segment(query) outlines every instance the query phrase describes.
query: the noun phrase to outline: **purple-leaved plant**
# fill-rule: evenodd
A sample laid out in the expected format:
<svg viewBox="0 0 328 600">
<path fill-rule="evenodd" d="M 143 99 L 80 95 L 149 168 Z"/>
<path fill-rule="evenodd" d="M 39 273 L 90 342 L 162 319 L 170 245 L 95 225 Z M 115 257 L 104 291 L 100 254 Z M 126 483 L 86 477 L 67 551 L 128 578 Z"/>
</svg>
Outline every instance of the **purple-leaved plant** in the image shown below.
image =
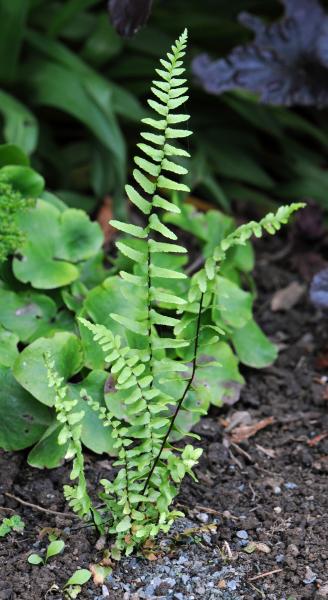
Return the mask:
<svg viewBox="0 0 328 600">
<path fill-rule="evenodd" d="M 263 103 L 278 105 L 302 105 L 323 107 L 328 105 L 328 17 L 318 0 L 282 0 L 285 8 L 285 14 L 281 20 L 268 25 L 258 17 L 244 12 L 239 15 L 239 21 L 255 33 L 254 42 L 234 48 L 228 57 L 213 61 L 206 54 L 197 56 L 193 62 L 193 71 L 199 83 L 210 93 L 217 94 L 241 88 L 257 93 Z"/>
<path fill-rule="evenodd" d="M 128 37 L 133 35 L 145 24 L 148 19 L 152 5 L 152 0 L 109 0 L 108 4 L 108 8 L 111 20 L 114 27 L 121 36 Z"/>
</svg>

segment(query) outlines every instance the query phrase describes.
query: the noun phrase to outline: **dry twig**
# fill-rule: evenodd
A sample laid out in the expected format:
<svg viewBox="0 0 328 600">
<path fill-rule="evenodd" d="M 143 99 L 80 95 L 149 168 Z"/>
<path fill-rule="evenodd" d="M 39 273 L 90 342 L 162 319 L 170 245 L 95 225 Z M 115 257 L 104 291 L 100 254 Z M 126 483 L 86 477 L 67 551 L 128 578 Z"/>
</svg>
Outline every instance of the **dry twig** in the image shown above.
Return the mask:
<svg viewBox="0 0 328 600">
<path fill-rule="evenodd" d="M 38 505 L 28 502 L 8 492 L 5 492 L 4 495 L 8 497 L 25 506 L 27 506 L 35 510 L 58 516 L 72 518 L 80 518 L 72 513 L 61 512 L 50 509 L 47 509 Z"/>
</svg>

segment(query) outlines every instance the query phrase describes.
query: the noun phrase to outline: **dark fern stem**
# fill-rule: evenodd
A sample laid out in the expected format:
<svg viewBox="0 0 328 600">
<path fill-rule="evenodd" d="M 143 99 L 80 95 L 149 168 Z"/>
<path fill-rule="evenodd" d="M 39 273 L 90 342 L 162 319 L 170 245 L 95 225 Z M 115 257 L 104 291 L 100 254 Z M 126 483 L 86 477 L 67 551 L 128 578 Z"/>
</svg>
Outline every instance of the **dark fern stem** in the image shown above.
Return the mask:
<svg viewBox="0 0 328 600">
<path fill-rule="evenodd" d="M 163 451 L 166 445 L 166 443 L 171 433 L 177 417 L 185 399 L 190 389 L 194 379 L 197 366 L 197 358 L 199 342 L 199 336 L 201 321 L 202 310 L 203 304 L 204 294 L 202 293 L 200 298 L 199 307 L 196 326 L 195 341 L 194 350 L 194 355 L 192 363 L 192 369 L 191 374 L 185 389 L 180 399 L 177 404 L 175 411 L 171 418 L 170 424 L 166 433 L 164 437 L 159 451 L 157 455 L 154 460 L 153 464 L 151 468 L 142 491 L 143 496 L 147 490 L 150 481 L 154 471 L 161 457 Z"/>
</svg>

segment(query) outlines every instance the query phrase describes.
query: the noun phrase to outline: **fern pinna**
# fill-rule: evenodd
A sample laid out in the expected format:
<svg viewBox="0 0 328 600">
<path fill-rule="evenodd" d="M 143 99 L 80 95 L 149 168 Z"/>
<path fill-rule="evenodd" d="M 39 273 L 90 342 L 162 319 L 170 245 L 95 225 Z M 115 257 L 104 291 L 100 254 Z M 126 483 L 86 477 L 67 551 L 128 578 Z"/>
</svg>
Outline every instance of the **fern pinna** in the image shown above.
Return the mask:
<svg viewBox="0 0 328 600">
<path fill-rule="evenodd" d="M 156 99 L 149 100 L 149 105 L 156 113 L 156 117 L 142 120 L 152 131 L 140 134 L 144 141 L 137 145 L 145 157 L 135 157 L 136 168 L 133 173 L 136 185 L 126 187 L 128 198 L 142 213 L 146 223 L 144 227 L 114 220 L 110 223 L 129 237 L 117 242 L 118 250 L 134 262 L 133 272 L 121 271 L 120 276 L 142 299 L 142 309 L 133 320 L 126 314 L 111 313 L 111 319 L 132 335 L 118 335 L 106 327 L 79 317 L 80 325 L 92 332 L 94 341 L 102 348 L 110 372 L 108 385 L 120 405 L 120 417 L 109 398 L 106 409 L 82 391 L 82 397 L 111 431 L 118 457 L 113 465 L 119 469 L 114 481 L 103 480 L 101 516 L 91 505 L 82 474 L 81 447 L 78 442 L 80 415 L 62 415 L 70 405 L 63 404 L 65 395 L 48 361 L 49 381 L 57 390 L 57 412 L 59 420 L 64 419 L 66 434 L 75 443 L 70 443 L 70 452 L 76 456 L 72 478 L 78 478 L 78 486 L 66 488 L 66 496 L 72 507 L 85 517 L 92 517 L 99 529 L 115 536 L 115 551 L 125 550 L 127 554 L 160 531 L 167 531 L 180 512 L 170 508 L 181 482 L 187 473 L 194 477 L 192 470 L 202 452 L 188 443 L 184 448 L 173 447 L 174 435 L 186 435 L 177 419 L 181 409 L 189 410 L 188 397 L 192 391 L 196 370 L 203 367 L 197 361 L 199 351 L 218 341 L 221 331 L 208 316 L 219 292 L 218 284 L 220 267 L 231 247 L 247 242 L 251 235 L 261 236 L 263 229 L 273 234 L 302 205 L 298 204 L 280 208 L 276 215 L 270 214 L 260 221 L 241 226 L 224 240 L 205 264 L 190 280 L 177 266 L 176 256 L 186 253 L 186 249 L 177 243 L 177 235 L 163 223 L 165 213 L 179 213 L 179 207 L 169 199 L 172 192 L 188 192 L 188 187 L 176 181 L 176 175 L 185 175 L 188 171 L 177 162 L 180 158 L 188 158 L 189 154 L 173 141 L 189 136 L 191 131 L 179 128 L 179 124 L 188 120 L 188 115 L 176 111 L 187 99 L 183 65 L 187 36 L 186 30 L 171 49 L 157 73 L 159 77 L 151 89 Z M 188 294 L 177 295 L 172 280 L 187 281 Z M 67 428 L 67 423 L 76 425 L 73 431 Z M 81 493 L 86 495 L 85 503 L 81 503 Z M 193 405 L 192 411 L 201 411 Z"/>
</svg>

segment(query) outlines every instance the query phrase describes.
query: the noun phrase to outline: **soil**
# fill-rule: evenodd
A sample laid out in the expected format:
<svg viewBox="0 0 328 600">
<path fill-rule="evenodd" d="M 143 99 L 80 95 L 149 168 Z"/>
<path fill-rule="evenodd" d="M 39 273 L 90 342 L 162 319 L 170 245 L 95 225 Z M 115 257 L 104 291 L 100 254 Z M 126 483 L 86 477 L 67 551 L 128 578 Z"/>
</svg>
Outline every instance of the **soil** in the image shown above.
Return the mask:
<svg viewBox="0 0 328 600">
<path fill-rule="evenodd" d="M 133 556 L 115 564 L 112 574 L 98 587 L 90 580 L 83 587 L 78 599 L 137 600 L 143 598 L 187 600 L 220 598 L 228 600 L 253 599 L 291 600 L 328 598 L 328 530 L 327 507 L 328 433 L 328 380 L 325 375 L 328 362 L 328 333 L 326 317 L 310 305 L 305 294 L 292 310 L 272 313 L 270 303 L 273 293 L 294 281 L 304 282 L 284 257 L 281 262 L 271 260 L 278 247 L 274 245 L 259 255 L 256 276 L 259 294 L 257 317 L 265 331 L 281 347 L 276 365 L 260 371 L 244 369 L 246 384 L 237 405 L 213 410 L 195 428 L 201 435 L 204 452 L 197 470 L 198 484 L 189 479 L 184 482 L 178 501 L 187 516 L 178 522 L 170 534 L 160 539 L 153 551 L 153 561 Z M 42 512 L 16 502 L 5 493 L 60 513 L 66 510 L 62 496 L 62 484 L 67 481 L 69 470 L 67 466 L 48 472 L 28 468 L 24 453 L 9 454 L 1 452 L 0 515 L 11 516 L 9 508 L 19 514 L 26 523 L 25 533 L 8 535 L 2 542 L 0 553 L 1 580 L 0 585 L 0 600 L 32 600 L 65 598 L 62 588 L 75 569 L 100 561 L 104 551 L 95 549 L 96 533 L 90 528 L 82 528 L 78 520 Z M 66 544 L 64 553 L 51 559 L 46 566 L 32 566 L 27 563 L 28 555 L 46 548 L 48 527 L 58 527 Z M 238 416 L 242 423 L 264 421 L 265 427 L 246 440 L 233 443 L 228 429 Z M 107 476 L 112 464 L 109 458 L 87 455 L 87 476 L 93 488 L 100 478 Z"/>
</svg>

